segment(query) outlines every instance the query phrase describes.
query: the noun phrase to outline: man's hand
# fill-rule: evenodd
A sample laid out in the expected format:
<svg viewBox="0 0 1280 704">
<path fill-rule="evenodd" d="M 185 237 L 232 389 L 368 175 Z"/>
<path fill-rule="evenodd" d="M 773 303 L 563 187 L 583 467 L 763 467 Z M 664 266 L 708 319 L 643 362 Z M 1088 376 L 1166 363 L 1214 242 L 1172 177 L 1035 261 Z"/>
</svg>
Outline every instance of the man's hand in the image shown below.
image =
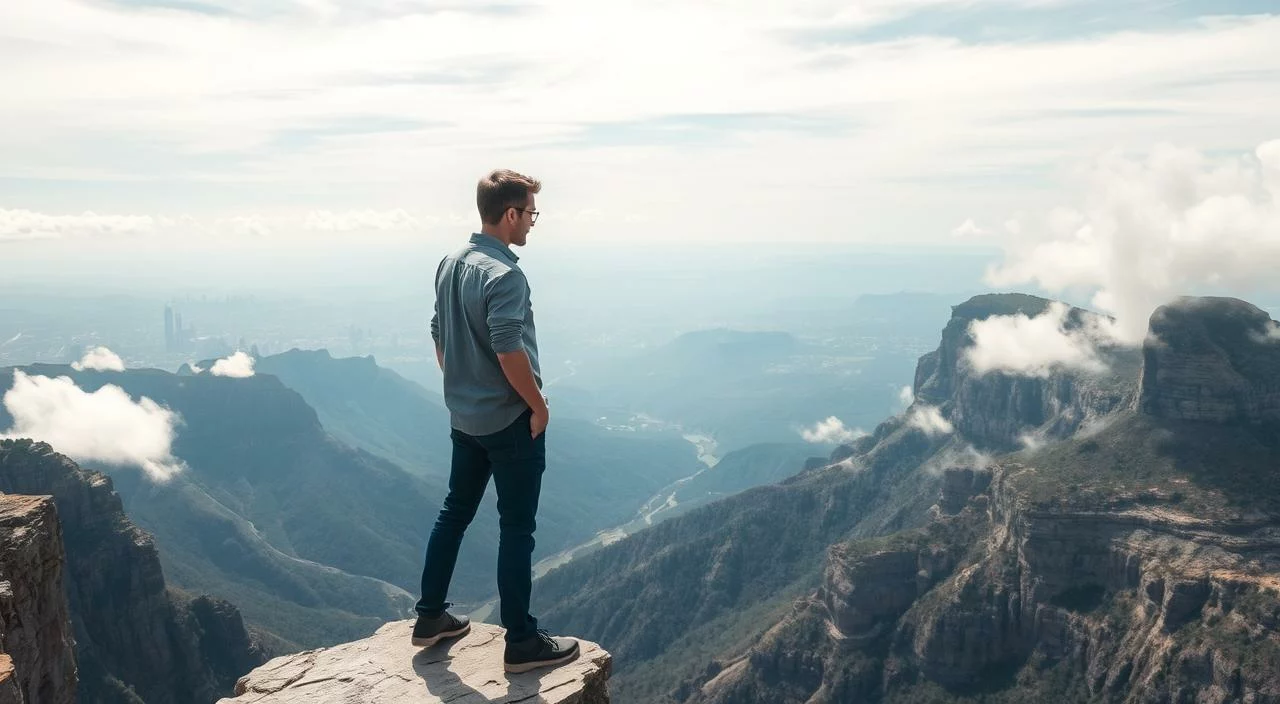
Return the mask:
<svg viewBox="0 0 1280 704">
<path fill-rule="evenodd" d="M 537 384 L 527 352 L 522 348 L 517 351 L 497 354 L 502 369 L 508 381 L 533 412 L 531 423 L 531 437 L 536 438 L 544 432 L 549 420 L 549 411 L 547 407 L 546 400 Z"/>
<path fill-rule="evenodd" d="M 549 422 L 549 410 L 545 410 L 541 412 L 535 411 L 531 418 L 531 437 L 535 439 L 544 432 Z"/>
</svg>

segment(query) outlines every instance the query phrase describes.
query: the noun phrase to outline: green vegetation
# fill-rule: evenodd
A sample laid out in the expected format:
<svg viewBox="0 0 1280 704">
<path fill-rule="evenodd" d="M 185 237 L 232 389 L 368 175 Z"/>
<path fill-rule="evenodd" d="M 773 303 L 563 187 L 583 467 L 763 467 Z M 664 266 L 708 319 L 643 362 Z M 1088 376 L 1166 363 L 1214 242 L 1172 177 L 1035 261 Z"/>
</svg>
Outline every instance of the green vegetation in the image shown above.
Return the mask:
<svg viewBox="0 0 1280 704">
<path fill-rule="evenodd" d="M 709 663 L 729 661 L 741 656 L 759 641 L 760 636 L 790 613 L 796 599 L 812 593 L 820 579 L 820 570 L 813 570 L 765 600 L 721 615 L 678 638 L 655 657 L 617 674 L 610 682 L 612 696 L 616 702 L 657 702 L 662 700 L 674 683 L 687 681 L 706 671 Z"/>
<path fill-rule="evenodd" d="M 1104 428 L 1046 448 L 1023 459 L 1028 468 L 1014 476 L 1014 485 L 1034 504 L 1091 508 L 1151 505 L 1176 505 L 1179 511 L 1203 518 L 1223 518 L 1254 511 L 1280 516 L 1280 492 L 1258 490 L 1274 485 L 1280 471 L 1280 435 L 1274 428 L 1164 420 L 1133 412 L 1122 412 L 1106 418 Z"/>
<path fill-rule="evenodd" d="M 1094 610 L 1102 604 L 1105 593 L 1105 588 L 1102 584 L 1090 583 L 1071 587 L 1056 595 L 1050 599 L 1050 603 L 1070 611 L 1079 612 L 1089 612 Z"/>
<path fill-rule="evenodd" d="M 924 680 L 892 690 L 881 700 L 886 704 L 1026 704 L 1030 702 L 1042 702 L 1056 704 L 1083 704 L 1099 701 L 1090 694 L 1084 677 L 1073 662 L 1048 660 L 1038 656 L 995 679 L 991 684 L 999 685 L 999 689 L 985 691 L 961 692 L 950 690 L 934 682 Z"/>
<path fill-rule="evenodd" d="M 173 451 L 189 468 L 166 484 L 153 484 L 136 469 L 84 464 L 109 473 L 131 519 L 155 537 L 167 576 L 174 586 L 223 598 L 242 607 L 249 624 L 289 642 L 307 646 L 331 644 L 369 633 L 379 622 L 408 615 L 421 570 L 421 556 L 433 513 L 423 508 L 439 503 L 444 488 L 411 476 L 381 458 L 343 446 L 327 436 L 312 409 L 295 393 L 268 374 L 236 379 L 206 375 L 183 377 L 157 370 L 132 370 L 121 373 L 75 372 L 67 367 L 36 365 L 29 372 L 71 376 L 79 387 L 91 392 L 107 384 L 118 385 L 135 398 L 146 396 L 182 415 Z M 496 552 L 496 526 L 491 528 L 491 550 L 473 549 L 484 565 L 459 565 L 459 600 L 483 598 L 489 591 Z M 400 592 L 374 580 L 392 583 L 409 592 Z"/>
<path fill-rule="evenodd" d="M 537 582 L 534 589 L 535 609 L 545 627 L 598 641 L 615 656 L 615 691 L 660 691 L 674 686 L 707 665 L 705 654 L 730 641 L 744 641 L 777 621 L 756 621 L 756 609 L 787 608 L 781 597 L 816 587 L 828 545 L 848 538 L 865 520 L 874 523 L 876 533 L 912 524 L 906 516 L 881 515 L 878 510 L 889 497 L 899 497 L 913 507 L 918 496 L 937 494 L 936 484 L 910 472 L 935 448 L 918 433 L 901 433 L 888 438 L 859 471 L 840 467 L 796 476 L 780 485 L 755 488 L 676 517 L 555 570 Z M 741 650 L 730 644 L 716 656 L 722 661 Z M 631 703 L 615 694 L 618 704 Z"/>
<path fill-rule="evenodd" d="M 378 365 L 372 357 L 333 358 L 327 351 L 296 350 L 258 359 L 257 371 L 276 376 L 314 408 L 325 430 L 345 444 L 367 450 L 420 477 L 431 487 L 434 497 L 421 507 L 423 517 L 433 521 L 445 493 L 452 451 L 449 414 L 441 396 Z M 610 432 L 591 423 L 556 416 L 547 436 L 548 472 L 544 475 L 535 561 L 588 541 L 599 531 L 613 528 L 634 518 L 637 507 L 669 483 L 695 473 L 700 467 L 688 443 L 675 434 L 631 436 Z M 487 543 L 496 540 L 496 493 L 491 489 L 473 525 Z M 468 566 L 478 559 L 487 570 L 492 564 L 488 550 L 476 556 L 464 551 L 460 561 Z M 414 560 L 420 559 L 422 544 L 413 550 Z M 482 593 L 492 593 L 496 587 L 490 584 Z"/>
</svg>

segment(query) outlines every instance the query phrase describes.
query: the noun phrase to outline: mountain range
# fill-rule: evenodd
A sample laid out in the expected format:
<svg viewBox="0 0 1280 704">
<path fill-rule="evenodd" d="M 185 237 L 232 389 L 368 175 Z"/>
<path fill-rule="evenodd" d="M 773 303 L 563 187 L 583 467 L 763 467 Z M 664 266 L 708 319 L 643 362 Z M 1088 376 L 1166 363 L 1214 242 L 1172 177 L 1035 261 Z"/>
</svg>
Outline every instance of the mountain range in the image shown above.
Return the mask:
<svg viewBox="0 0 1280 704">
<path fill-rule="evenodd" d="M 535 611 L 545 627 L 597 641 L 613 654 L 612 701 L 717 704 L 861 702 L 1280 702 L 1280 346 L 1267 313 L 1235 298 L 1183 298 L 1155 310 L 1142 348 L 1099 345 L 1097 366 L 1029 372 L 975 370 L 973 324 L 995 316 L 1043 314 L 1054 302 L 1031 295 L 980 295 L 954 307 L 937 347 L 917 360 L 910 406 L 824 458 L 808 458 L 807 444 L 757 444 L 709 467 L 636 474 L 648 527 L 596 544 L 535 582 Z M 390 490 L 421 504 L 442 480 L 429 447 L 410 433 L 441 410 L 431 393 L 406 387 L 370 360 L 333 360 L 326 354 L 293 352 L 259 361 L 259 374 L 246 380 L 148 370 L 88 373 L 49 364 L 21 368 L 27 374 L 71 376 L 86 392 L 112 383 L 178 411 L 184 419 L 173 448 L 189 467 L 168 484 L 151 484 L 136 472 L 94 473 L 29 440 L 0 442 L 0 492 L 52 495 L 65 535 L 69 609 L 42 608 L 0 589 L 0 697 L 13 683 L 65 693 L 68 632 L 74 630 L 81 692 L 107 692 L 100 701 L 198 701 L 225 689 L 238 670 L 310 640 L 329 642 L 405 612 L 420 556 L 403 557 L 412 506 L 384 503 Z M 0 553 L 0 570 L 22 576 L 21 593 L 46 593 L 59 578 L 47 555 L 58 542 L 47 500 L 0 497 L 0 524 L 19 527 Z M 49 648 L 39 655 L 23 644 L 14 614 L 44 625 Z M 1095 329 L 1096 314 L 1072 308 L 1064 319 L 1067 332 Z M 224 601 L 184 593 L 209 584 L 231 592 L 246 616 Z M 603 492 L 589 482 L 611 478 L 583 473 L 566 492 Z M 638 514 L 618 495 L 618 512 L 599 517 L 600 524 Z M 156 538 L 129 525 L 122 507 Z M 0 371 L 0 389 L 13 379 L 13 368 Z"/>
<path fill-rule="evenodd" d="M 1103 348 L 1104 373 L 1057 370 L 1039 377 L 976 372 L 964 360 L 974 342 L 969 324 L 995 315 L 1039 315 L 1051 302 L 1028 296 L 990 294 L 957 305 L 936 349 L 918 361 L 912 408 L 880 425 L 872 435 L 835 450 L 826 465 L 689 512 L 551 572 L 534 586 L 550 627 L 596 640 L 615 654 L 614 702 L 800 702 L 1280 701 L 1280 504 L 1275 490 L 1280 453 L 1280 347 L 1265 336 L 1273 321 L 1256 307 L 1233 299 L 1185 299 L 1155 311 L 1144 348 Z M 1076 309 L 1067 317 L 1070 326 L 1093 314 Z"/>
<path fill-rule="evenodd" d="M 167 577 L 181 588 L 218 595 L 239 605 L 264 644 L 280 652 L 344 641 L 370 633 L 385 620 L 406 615 L 415 599 L 426 537 L 447 489 L 448 429 L 447 413 L 429 392 L 364 358 L 335 360 L 325 352 L 291 352 L 257 360 L 259 367 L 281 373 L 238 378 L 147 369 L 115 371 L 77 370 L 61 364 L 0 369 L 0 394 L 12 387 L 15 370 L 31 376 L 68 377 L 87 394 L 113 384 L 137 400 L 146 397 L 180 415 L 172 450 L 189 468 L 166 483 L 155 483 L 136 470 L 88 462 L 89 467 L 111 472 L 129 515 L 156 538 Z M 638 508 L 662 487 L 699 470 L 692 446 L 676 435 L 638 437 L 605 431 L 587 422 L 564 419 L 549 434 L 549 464 L 538 533 L 539 555 L 546 556 L 592 539 L 597 532 L 631 520 Z M 453 600 L 479 604 L 493 594 L 498 525 L 491 495 L 469 532 L 454 580 Z M 0 406 L 0 428 L 13 422 Z"/>
</svg>

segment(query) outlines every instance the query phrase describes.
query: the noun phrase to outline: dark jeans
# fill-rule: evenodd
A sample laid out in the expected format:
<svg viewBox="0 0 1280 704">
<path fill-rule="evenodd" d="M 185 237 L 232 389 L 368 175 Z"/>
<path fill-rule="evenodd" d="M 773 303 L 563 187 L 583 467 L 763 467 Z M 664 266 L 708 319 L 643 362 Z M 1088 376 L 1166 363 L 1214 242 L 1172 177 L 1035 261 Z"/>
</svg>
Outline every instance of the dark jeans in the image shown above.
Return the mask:
<svg viewBox="0 0 1280 704">
<path fill-rule="evenodd" d="M 445 601 L 464 532 L 474 517 L 492 475 L 497 489 L 500 533 L 497 581 L 500 600 L 500 614 L 508 642 L 523 640 L 536 634 L 537 620 L 529 614 L 532 572 L 531 557 L 534 546 L 535 521 L 545 463 L 545 433 L 532 440 L 530 425 L 532 410 L 526 412 L 504 430 L 488 435 L 474 436 L 452 429 L 453 448 L 449 491 L 428 542 L 421 584 L 422 597 L 416 606 L 417 613 L 430 617 L 438 616 L 447 606 Z"/>
</svg>

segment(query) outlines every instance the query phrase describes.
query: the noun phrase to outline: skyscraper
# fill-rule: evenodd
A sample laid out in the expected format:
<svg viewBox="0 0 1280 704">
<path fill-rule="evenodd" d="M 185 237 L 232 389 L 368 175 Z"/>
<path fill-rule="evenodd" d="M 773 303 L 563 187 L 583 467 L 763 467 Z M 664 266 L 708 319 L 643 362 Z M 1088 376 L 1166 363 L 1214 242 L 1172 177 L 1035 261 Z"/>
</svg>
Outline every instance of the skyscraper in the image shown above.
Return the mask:
<svg viewBox="0 0 1280 704">
<path fill-rule="evenodd" d="M 166 352 L 171 353 L 175 351 L 175 325 L 173 309 L 167 304 L 164 309 L 165 327 L 165 346 Z"/>
</svg>

